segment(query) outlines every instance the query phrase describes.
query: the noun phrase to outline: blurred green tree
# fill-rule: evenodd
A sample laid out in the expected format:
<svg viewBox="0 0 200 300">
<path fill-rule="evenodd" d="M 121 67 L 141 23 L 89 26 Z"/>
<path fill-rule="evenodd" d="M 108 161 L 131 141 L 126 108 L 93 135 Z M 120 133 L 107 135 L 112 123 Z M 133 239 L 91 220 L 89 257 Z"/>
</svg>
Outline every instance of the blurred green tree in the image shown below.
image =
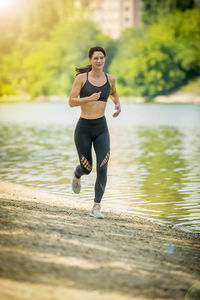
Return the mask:
<svg viewBox="0 0 200 300">
<path fill-rule="evenodd" d="M 107 58 L 104 70 L 106 71 L 110 62 L 115 54 L 116 50 L 115 42 L 110 36 L 103 34 L 96 24 L 91 21 L 79 18 L 61 22 L 55 25 L 50 34 L 48 39 L 44 38 L 39 40 L 32 45 L 32 49 L 28 53 L 19 47 L 16 47 L 14 51 L 8 56 L 6 56 L 3 62 L 3 68 L 1 74 L 0 94 L 16 94 L 27 93 L 33 97 L 40 95 L 50 95 L 54 94 L 59 95 L 69 94 L 75 75 L 75 66 L 83 66 L 88 64 L 88 52 L 89 48 L 95 45 L 100 45 L 106 49 L 107 54 Z"/>
<path fill-rule="evenodd" d="M 13 11 L 4 18 L 0 18 L 0 59 L 1 66 L 0 73 L 0 95 L 10 94 L 14 95 L 27 94 L 31 94 L 33 98 L 38 95 L 63 94 L 69 93 L 75 73 L 74 69 L 76 65 L 81 65 L 88 64 L 88 53 L 89 47 L 99 44 L 107 49 L 107 58 L 105 67 L 105 71 L 115 53 L 115 42 L 107 35 L 103 34 L 98 26 L 84 18 L 85 9 L 88 5 L 88 1 L 82 1 L 81 7 L 77 7 L 75 1 L 71 0 L 59 0 L 55 1 L 47 0 L 32 0 L 28 1 L 24 0 L 19 0 L 21 5 L 20 10 L 16 5 L 16 15 Z"/>
<path fill-rule="evenodd" d="M 187 9 L 192 9 L 199 5 L 197 3 L 195 0 L 164 0 L 166 1 L 158 0 L 142 0 L 142 20 L 144 24 L 151 24 L 158 21 L 160 18 L 170 13 L 173 13 L 178 10 L 183 11 Z"/>
<path fill-rule="evenodd" d="M 117 76 L 118 82 L 118 86 L 120 95 L 134 96 L 143 96 L 152 97 L 156 95 L 167 93 L 180 86 L 188 79 L 199 75 L 200 71 L 200 10 L 187 10 L 183 12 L 178 11 L 165 17 L 160 19 L 158 23 L 155 23 L 147 27 L 143 26 L 140 30 L 132 29 L 125 30 L 118 43 L 119 46 L 118 51 L 110 66 L 109 71 Z"/>
</svg>

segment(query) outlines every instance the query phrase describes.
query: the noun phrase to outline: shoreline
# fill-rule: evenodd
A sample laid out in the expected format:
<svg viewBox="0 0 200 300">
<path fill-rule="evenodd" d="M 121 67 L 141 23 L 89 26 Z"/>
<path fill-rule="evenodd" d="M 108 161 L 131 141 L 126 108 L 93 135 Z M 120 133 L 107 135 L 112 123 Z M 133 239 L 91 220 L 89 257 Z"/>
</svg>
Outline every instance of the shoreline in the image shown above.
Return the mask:
<svg viewBox="0 0 200 300">
<path fill-rule="evenodd" d="M 103 207 L 104 212 L 109 212 L 122 216 L 130 218 L 135 218 L 141 220 L 145 221 L 144 222 L 156 224 L 163 227 L 172 229 L 180 232 L 197 235 L 200 237 L 200 232 L 187 229 L 188 228 L 177 227 L 170 224 L 160 223 L 155 220 L 157 219 L 151 219 L 147 217 L 139 216 L 134 216 L 125 212 L 124 212 L 120 209 Z M 57 194 L 52 192 L 48 192 L 47 190 L 35 187 L 30 187 L 26 186 L 21 183 L 13 183 L 9 181 L 3 180 L 0 179 L 0 189 L 3 183 L 4 186 L 6 184 L 19 188 L 26 190 L 32 190 L 32 192 L 38 193 L 47 194 L 51 197 L 57 197 L 61 199 L 66 202 L 65 196 Z M 92 205 L 81 201 L 77 201 L 77 199 L 73 201 L 66 200 L 69 202 L 66 204 L 69 205 L 73 207 L 79 205 L 79 208 L 87 209 L 89 214 L 91 209 Z M 1 188 L 0 191 L 1 193 Z"/>
<path fill-rule="evenodd" d="M 149 99 L 145 97 L 127 96 L 120 96 L 120 102 L 125 103 L 138 103 L 171 104 L 200 104 L 200 95 L 199 95 L 192 93 L 180 92 L 178 92 L 173 94 L 167 95 L 162 95 L 154 97 L 150 100 L 147 100 Z M 32 100 L 29 96 L 25 95 L 27 96 L 1 96 L 0 99 L 0 104 L 15 103 L 24 103 L 22 102 L 31 103 L 68 103 L 68 96 L 60 96 L 56 95 L 44 96 L 39 96 Z"/>
<path fill-rule="evenodd" d="M 116 300 L 135 299 L 183 299 L 193 285 L 200 283 L 200 237 L 198 233 L 187 232 L 164 225 L 160 225 L 153 221 L 119 212 L 101 207 L 106 219 L 101 220 L 90 217 L 91 205 L 78 201 L 68 200 L 62 196 L 4 181 L 0 181 L 1 221 L 0 257 L 1 261 L 0 276 L 0 294 L 2 300 L 13 299 L 22 299 L 63 299 L 70 297 L 74 299 Z"/>
</svg>

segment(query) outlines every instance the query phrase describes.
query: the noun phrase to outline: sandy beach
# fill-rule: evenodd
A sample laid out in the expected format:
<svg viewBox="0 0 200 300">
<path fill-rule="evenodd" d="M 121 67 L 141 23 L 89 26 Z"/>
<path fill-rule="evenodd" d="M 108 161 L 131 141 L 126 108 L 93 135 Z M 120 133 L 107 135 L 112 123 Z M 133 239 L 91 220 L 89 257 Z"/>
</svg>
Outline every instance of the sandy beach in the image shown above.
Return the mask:
<svg viewBox="0 0 200 300">
<path fill-rule="evenodd" d="M 102 220 L 96 219 L 89 216 L 91 205 L 76 201 L 68 201 L 67 198 L 23 186 L 1 181 L 0 186 L 0 200 L 1 204 L 0 215 L 1 220 L 0 225 L 1 234 L 0 243 L 0 300 L 11 299 L 57 300 L 66 299 L 74 300 L 83 299 L 92 300 L 165 299 L 198 299 L 200 288 L 200 234 L 183 232 L 139 217 L 132 217 L 116 211 L 105 209 L 102 202 L 102 211 L 106 218 Z"/>
</svg>

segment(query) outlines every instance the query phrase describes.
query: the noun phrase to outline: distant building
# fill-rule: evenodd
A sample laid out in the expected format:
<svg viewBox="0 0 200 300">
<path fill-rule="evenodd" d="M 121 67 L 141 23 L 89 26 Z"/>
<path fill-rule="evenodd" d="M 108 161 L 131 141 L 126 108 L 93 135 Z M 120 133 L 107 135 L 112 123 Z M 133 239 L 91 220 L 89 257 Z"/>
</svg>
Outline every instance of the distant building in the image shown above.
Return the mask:
<svg viewBox="0 0 200 300">
<path fill-rule="evenodd" d="M 114 38 L 117 39 L 125 28 L 133 26 L 139 26 L 141 17 L 140 15 L 141 11 L 141 0 L 76 0 L 75 2 L 77 7 L 83 5 L 87 6 L 88 10 L 88 16 L 91 16 L 91 19 L 97 23 L 103 31 L 105 33 L 110 35 Z"/>
</svg>

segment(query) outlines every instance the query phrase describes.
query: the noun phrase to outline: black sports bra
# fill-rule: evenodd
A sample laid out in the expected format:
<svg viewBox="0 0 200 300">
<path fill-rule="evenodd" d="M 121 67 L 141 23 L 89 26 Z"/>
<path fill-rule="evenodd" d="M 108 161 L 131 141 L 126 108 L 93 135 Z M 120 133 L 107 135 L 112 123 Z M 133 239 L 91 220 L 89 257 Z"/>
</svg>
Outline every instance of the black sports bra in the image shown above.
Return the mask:
<svg viewBox="0 0 200 300">
<path fill-rule="evenodd" d="M 81 89 L 80 94 L 80 98 L 87 97 L 93 94 L 93 93 L 101 92 L 100 98 L 96 101 L 102 101 L 107 102 L 108 96 L 109 98 L 111 88 L 110 85 L 107 74 L 104 71 L 105 77 L 106 75 L 107 80 L 105 84 L 101 86 L 95 86 L 89 82 L 88 77 L 88 71 L 87 74 L 87 79 L 85 83 Z"/>
</svg>

